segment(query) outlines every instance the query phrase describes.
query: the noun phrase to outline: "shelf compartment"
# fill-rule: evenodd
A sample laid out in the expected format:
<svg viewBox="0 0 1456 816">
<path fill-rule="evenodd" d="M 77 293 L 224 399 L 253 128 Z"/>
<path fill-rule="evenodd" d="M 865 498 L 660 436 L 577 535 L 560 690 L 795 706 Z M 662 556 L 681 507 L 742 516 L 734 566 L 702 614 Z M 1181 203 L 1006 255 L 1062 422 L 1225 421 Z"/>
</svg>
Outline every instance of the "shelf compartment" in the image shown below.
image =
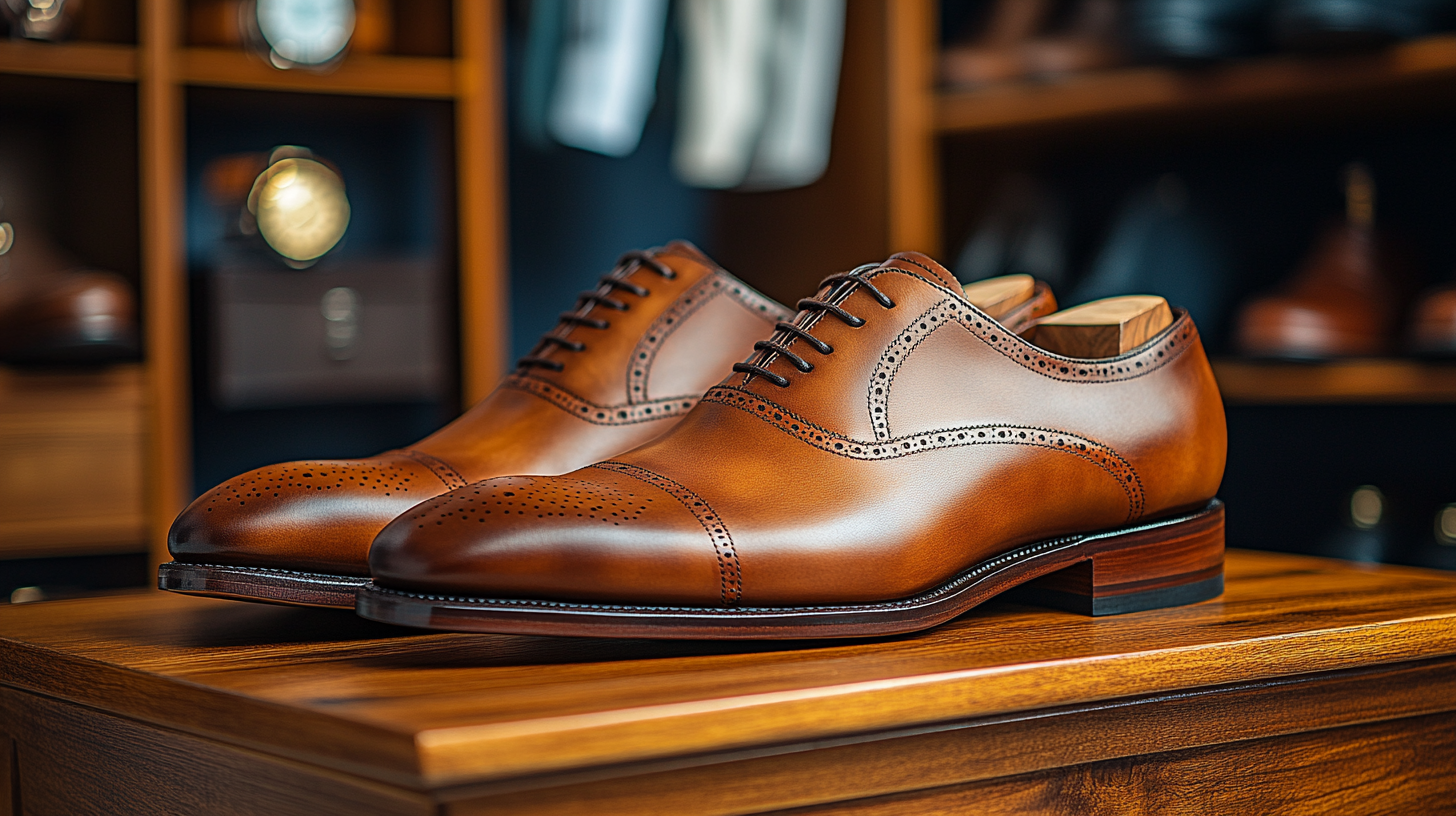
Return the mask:
<svg viewBox="0 0 1456 816">
<path fill-rule="evenodd" d="M 140 365 L 127 365 L 96 372 L 60 373 L 22 373 L 0 368 L 0 559 L 145 551 L 147 522 L 143 501 L 143 375 Z"/>
<path fill-rule="evenodd" d="M 457 93 L 456 62 L 447 58 L 403 57 L 362 55 L 349 56 L 332 71 L 325 73 L 302 68 L 280 70 L 264 62 L 260 57 L 241 50 L 214 48 L 188 48 L 180 51 L 179 73 L 182 82 L 189 85 L 246 89 L 434 99 L 453 98 Z"/>
<path fill-rule="evenodd" d="M 134 82 L 138 75 L 136 47 L 127 45 L 92 43 L 74 43 L 57 45 L 23 41 L 0 41 L 0 75 L 23 75 L 124 82 Z"/>
<path fill-rule="evenodd" d="M 1401 359 L 1364 359 L 1319 363 L 1290 363 L 1221 359 L 1213 362 L 1214 372 L 1226 402 L 1244 404 L 1417 403 L 1456 403 L 1456 364 L 1443 364 Z"/>
<path fill-rule="evenodd" d="M 1096 72 L 1056 80 L 1020 82 L 970 90 L 941 89 L 936 96 L 935 128 L 942 133 L 969 133 L 1052 125 L 1089 124 L 1131 115 L 1174 116 L 1202 111 L 1310 99 L 1349 101 L 1346 95 L 1354 93 L 1375 94 L 1429 80 L 1456 77 L 1456 35 L 1442 35 L 1415 40 L 1375 54 L 1333 57 L 1277 56 L 1243 61 L 1201 70 L 1180 70 L 1157 67 L 1137 67 Z"/>
</svg>

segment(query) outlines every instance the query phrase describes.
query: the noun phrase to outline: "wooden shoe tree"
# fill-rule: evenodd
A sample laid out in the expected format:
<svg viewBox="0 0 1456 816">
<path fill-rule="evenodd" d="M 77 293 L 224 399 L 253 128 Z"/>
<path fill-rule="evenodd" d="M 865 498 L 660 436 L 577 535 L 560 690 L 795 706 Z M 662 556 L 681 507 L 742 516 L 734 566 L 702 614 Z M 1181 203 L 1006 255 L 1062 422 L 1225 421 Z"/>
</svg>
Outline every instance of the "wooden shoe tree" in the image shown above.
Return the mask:
<svg viewBox="0 0 1456 816">
<path fill-rule="evenodd" d="M 1041 318 L 1023 334 L 1025 338 L 1048 351 L 1068 357 L 1087 359 L 1113 357 L 1141 346 L 1171 324 L 1174 318 L 1163 297 L 1149 295 L 1131 295 L 1103 299 L 1066 309 Z"/>
<path fill-rule="evenodd" d="M 1012 309 L 1025 302 L 1033 296 L 1035 289 L 1035 278 L 1026 274 L 1012 274 L 983 280 L 963 285 L 963 290 L 968 300 L 978 308 L 994 319 L 999 319 Z"/>
</svg>

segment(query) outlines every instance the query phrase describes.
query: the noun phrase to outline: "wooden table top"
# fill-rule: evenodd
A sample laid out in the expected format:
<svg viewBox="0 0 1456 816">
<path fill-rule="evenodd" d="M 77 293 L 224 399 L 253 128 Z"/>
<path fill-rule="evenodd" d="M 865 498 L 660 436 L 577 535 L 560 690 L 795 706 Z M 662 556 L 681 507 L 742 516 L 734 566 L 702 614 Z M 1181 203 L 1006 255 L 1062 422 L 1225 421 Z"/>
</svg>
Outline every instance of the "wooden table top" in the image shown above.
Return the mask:
<svg viewBox="0 0 1456 816">
<path fill-rule="evenodd" d="M 256 605 L 151 592 L 0 608 L 0 683 L 265 752 L 419 789 L 621 763 L 866 734 L 954 720 L 1456 654 L 1456 575 L 1277 554 L 1229 551 L 1226 595 L 1195 606 L 1096 619 L 994 601 L 942 627 L 915 636 L 847 641 L 744 643 L 620 641 L 426 633 L 365 622 L 345 612 Z"/>
</svg>

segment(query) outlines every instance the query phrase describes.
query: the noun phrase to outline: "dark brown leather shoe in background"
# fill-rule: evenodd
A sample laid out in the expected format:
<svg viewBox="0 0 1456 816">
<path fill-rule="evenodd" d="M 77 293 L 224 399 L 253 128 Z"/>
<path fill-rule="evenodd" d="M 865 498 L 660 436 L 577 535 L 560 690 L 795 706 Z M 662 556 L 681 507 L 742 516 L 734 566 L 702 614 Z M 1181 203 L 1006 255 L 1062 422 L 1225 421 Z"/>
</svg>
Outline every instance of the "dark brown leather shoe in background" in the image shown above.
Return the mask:
<svg viewBox="0 0 1456 816">
<path fill-rule="evenodd" d="M 496 390 L 454 422 L 414 446 L 362 460 L 297 462 L 258 469 L 229 480 L 196 500 L 174 523 L 168 541 L 175 561 L 162 566 L 158 583 L 163 589 L 246 600 L 353 608 L 355 590 L 367 581 L 369 542 L 390 520 L 420 502 L 451 489 L 503 474 L 561 474 L 630 450 L 670 429 L 751 345 L 791 313 L 730 275 L 689 244 L 676 242 L 659 251 L 628 253 L 595 291 L 584 294 L 579 303 Z M 997 310 L 1022 325 L 1056 308 L 1049 290 L 1026 276 L 974 284 Z"/>
<path fill-rule="evenodd" d="M 1429 290 L 1418 300 L 1413 310 L 1408 331 L 1408 343 L 1411 351 L 1422 356 L 1443 357 L 1456 357 L 1456 284 Z"/>
<path fill-rule="evenodd" d="M 359 614 L 378 621 L 455 630 L 581 636 L 692 638 L 803 638 L 893 634 L 934 626 L 997 594 L 1047 575 L 1031 590 L 1039 600 L 1100 615 L 1194 602 L 1222 591 L 1223 509 L 1214 497 L 1225 465 L 1226 435 L 1221 399 L 1192 321 L 1184 312 L 1140 347 L 1105 359 L 1076 359 L 1045 352 L 971 304 L 950 274 L 925 256 L 906 252 L 878 266 L 829 277 L 815 298 L 704 398 L 672 432 L 636 450 L 558 477 L 502 477 L 451 491 L 404 514 L 381 532 L 370 553 L 375 583 L 359 593 Z"/>
<path fill-rule="evenodd" d="M 139 351 L 135 299 L 130 285 L 116 273 L 82 268 L 31 225 L 0 223 L 0 363 L 40 366 L 107 363 L 136 358 Z"/>
<path fill-rule="evenodd" d="M 1405 298 L 1405 284 L 1392 252 L 1373 225 L 1373 186 L 1367 173 L 1356 165 L 1348 171 L 1346 220 L 1328 228 L 1298 272 L 1281 290 L 1246 303 L 1236 318 L 1235 343 L 1241 353 L 1255 357 L 1308 360 L 1377 355 L 1390 351 Z"/>
</svg>

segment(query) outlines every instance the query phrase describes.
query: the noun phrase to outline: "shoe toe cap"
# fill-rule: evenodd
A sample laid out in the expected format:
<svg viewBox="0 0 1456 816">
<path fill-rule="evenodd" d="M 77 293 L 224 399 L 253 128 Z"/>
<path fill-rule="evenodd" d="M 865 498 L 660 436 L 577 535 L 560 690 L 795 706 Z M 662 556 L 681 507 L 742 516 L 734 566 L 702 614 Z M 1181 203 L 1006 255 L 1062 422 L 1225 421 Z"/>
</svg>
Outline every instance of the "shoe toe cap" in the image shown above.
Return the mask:
<svg viewBox="0 0 1456 816">
<path fill-rule="evenodd" d="M 221 484 L 199 497 L 175 520 L 168 537 L 169 551 L 179 561 L 267 567 L 317 572 L 367 575 L 367 551 L 373 536 L 398 514 L 446 489 L 445 483 L 426 467 L 403 455 L 388 454 L 364 460 L 294 462 L 253 470 Z"/>
<path fill-rule="evenodd" d="M 592 602 L 717 606 L 724 600 L 724 564 L 710 532 L 682 499 L 652 484 L 619 472 L 590 468 L 557 477 L 506 477 L 487 480 L 453 491 L 425 503 L 396 519 L 376 539 L 370 551 L 370 567 L 376 582 L 383 586 L 427 593 Z"/>
</svg>

